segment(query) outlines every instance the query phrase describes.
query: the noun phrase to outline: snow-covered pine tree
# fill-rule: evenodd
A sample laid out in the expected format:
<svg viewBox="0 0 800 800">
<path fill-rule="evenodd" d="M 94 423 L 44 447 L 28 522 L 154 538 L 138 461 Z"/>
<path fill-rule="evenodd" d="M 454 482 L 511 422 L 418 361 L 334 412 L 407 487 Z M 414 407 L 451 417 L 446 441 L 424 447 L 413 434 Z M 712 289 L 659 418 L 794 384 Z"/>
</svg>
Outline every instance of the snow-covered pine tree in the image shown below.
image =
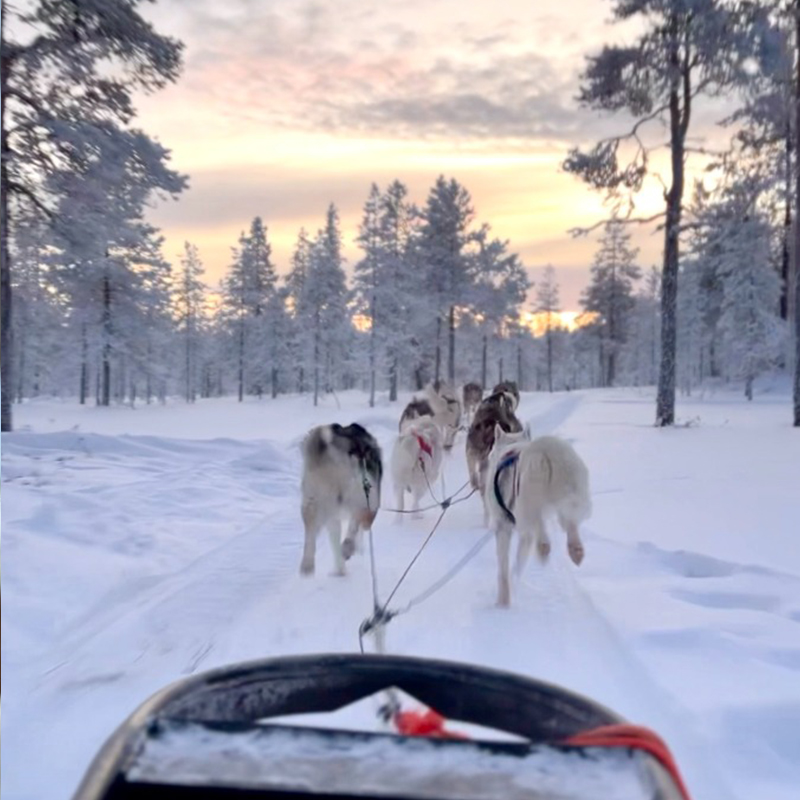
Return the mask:
<svg viewBox="0 0 800 800">
<path fill-rule="evenodd" d="M 384 344 L 384 370 L 388 377 L 390 402 L 397 400 L 402 365 L 419 363 L 422 338 L 417 331 L 423 328 L 429 316 L 426 299 L 419 290 L 420 263 L 416 246 L 416 223 L 421 219 L 418 210 L 407 200 L 408 189 L 400 180 L 394 180 L 381 197 L 379 209 L 379 231 L 382 253 L 377 295 L 383 318 Z"/>
<path fill-rule="evenodd" d="M 633 282 L 641 278 L 641 272 L 635 261 L 639 251 L 630 247 L 630 235 L 622 223 L 615 219 L 606 223 L 591 269 L 591 281 L 582 298 L 583 309 L 598 315 L 597 323 L 593 326 L 600 340 L 600 350 L 603 368 L 602 375 L 602 386 L 614 386 L 617 376 L 617 364 L 620 351 L 628 339 L 631 312 L 634 306 L 633 293 Z"/>
<path fill-rule="evenodd" d="M 775 264 L 780 262 L 775 244 L 779 227 L 774 225 L 767 214 L 770 208 L 762 205 L 764 185 L 759 175 L 734 173 L 712 201 L 700 208 L 697 217 L 700 234 L 695 239 L 695 249 L 700 263 L 721 288 L 718 316 L 725 369 L 729 376 L 744 379 L 747 399 L 752 399 L 753 382 L 759 373 L 777 361 L 784 333 L 779 314 L 780 274 Z"/>
<path fill-rule="evenodd" d="M 382 245 L 379 215 L 381 196 L 377 184 L 373 183 L 366 201 L 358 236 L 356 240 L 365 256 L 355 264 L 353 280 L 357 313 L 369 321 L 369 405 L 374 408 L 376 388 L 376 373 L 378 364 L 383 361 L 382 349 L 386 336 L 382 329 L 383 309 L 378 308 L 378 288 L 382 277 L 381 263 L 385 254 Z"/>
<path fill-rule="evenodd" d="M 272 301 L 276 292 L 277 276 L 271 260 L 271 247 L 267 239 L 267 231 L 261 218 L 256 216 L 251 223 L 249 234 L 241 234 L 238 247 L 233 252 L 233 262 L 225 279 L 223 292 L 225 309 L 224 314 L 234 343 L 238 397 L 241 403 L 246 392 L 251 392 L 261 397 L 271 379 L 271 369 L 268 362 L 270 345 L 269 332 L 271 324 L 267 311 L 276 309 Z"/>
<path fill-rule="evenodd" d="M 298 392 L 303 393 L 307 390 L 309 377 L 312 373 L 313 317 L 306 293 L 306 284 L 309 267 L 311 244 L 305 229 L 301 227 L 291 260 L 291 268 L 285 279 L 286 300 L 290 316 L 288 322 L 288 356 L 294 365 L 294 383 Z"/>
<path fill-rule="evenodd" d="M 157 229 L 144 221 L 145 207 L 154 196 L 175 196 L 186 186 L 186 179 L 168 167 L 169 152 L 141 131 L 110 128 L 80 169 L 73 167 L 52 172 L 47 179 L 47 189 L 58 200 L 51 223 L 55 287 L 68 298 L 77 350 L 85 351 L 88 339 L 100 343 L 100 404 L 109 405 L 112 394 L 112 366 L 122 367 L 131 358 L 149 370 L 145 355 L 135 352 L 144 310 L 151 302 L 159 306 L 165 298 L 164 277 L 170 270 L 161 253 L 161 239 Z"/>
<path fill-rule="evenodd" d="M 661 354 L 656 405 L 656 425 L 674 425 L 675 392 L 676 312 L 687 147 L 690 123 L 701 96 L 714 97 L 750 80 L 748 57 L 758 43 L 736 9 L 721 0 L 638 0 L 614 0 L 613 14 L 617 21 L 638 20 L 638 38 L 630 45 L 605 46 L 598 56 L 589 57 L 589 65 L 583 75 L 579 101 L 590 108 L 631 114 L 636 121 L 627 134 L 602 140 L 586 154 L 574 148 L 564 163 L 565 169 L 578 175 L 594 188 L 604 190 L 620 209 L 622 198 L 636 193 L 643 187 L 649 168 L 651 149 L 643 127 L 651 121 L 665 126 L 669 134 L 671 182 L 664 192 L 666 210 L 653 218 L 664 217 L 665 241 L 662 272 Z M 632 154 L 625 164 L 619 162 L 621 151 Z M 661 146 L 661 139 L 653 140 L 652 147 Z"/>
<path fill-rule="evenodd" d="M 561 311 L 559 297 L 559 288 L 553 265 L 547 265 L 543 270 L 542 278 L 537 285 L 534 311 L 538 314 L 544 314 L 545 324 L 546 366 L 548 391 L 553 393 L 553 330 L 556 325 L 555 315 Z"/>
<path fill-rule="evenodd" d="M 434 381 L 441 379 L 442 335 L 443 321 L 447 319 L 447 379 L 451 384 L 455 384 L 455 356 L 456 308 L 467 306 L 473 286 L 473 276 L 468 249 L 471 238 L 470 228 L 474 215 L 471 198 L 467 190 L 454 179 L 447 180 L 440 175 L 429 193 L 424 210 L 418 245 L 426 273 L 423 283 L 430 292 L 435 314 L 435 358 Z"/>
<path fill-rule="evenodd" d="M 187 402 L 194 402 L 201 388 L 200 357 L 203 312 L 205 301 L 205 286 L 202 280 L 204 269 L 197 247 L 187 241 L 180 259 L 180 270 L 173 286 L 174 305 L 178 331 L 182 340 L 182 351 L 184 396 Z"/>
<path fill-rule="evenodd" d="M 153 91 L 176 79 L 180 69 L 181 43 L 156 33 L 138 12 L 139 0 L 37 0 L 15 9 L 3 3 L 0 30 L 2 58 L 0 97 L 0 297 L 2 342 L 0 346 L 3 391 L 0 429 L 10 431 L 13 378 L 11 237 L 15 235 L 18 214 L 41 213 L 46 220 L 53 220 L 52 187 L 48 188 L 47 176 L 58 169 L 80 168 L 119 126 L 128 124 L 135 113 L 131 99 L 135 90 Z M 9 38 L 9 30 L 25 28 L 25 38 Z"/>
<path fill-rule="evenodd" d="M 318 404 L 320 390 L 327 392 L 333 391 L 337 380 L 344 370 L 347 348 L 352 339 L 352 327 L 347 306 L 349 298 L 343 266 L 338 212 L 332 203 L 327 210 L 325 227 L 320 230 L 311 244 L 304 289 L 306 313 L 311 323 L 312 363 L 314 395 L 314 406 Z"/>
</svg>

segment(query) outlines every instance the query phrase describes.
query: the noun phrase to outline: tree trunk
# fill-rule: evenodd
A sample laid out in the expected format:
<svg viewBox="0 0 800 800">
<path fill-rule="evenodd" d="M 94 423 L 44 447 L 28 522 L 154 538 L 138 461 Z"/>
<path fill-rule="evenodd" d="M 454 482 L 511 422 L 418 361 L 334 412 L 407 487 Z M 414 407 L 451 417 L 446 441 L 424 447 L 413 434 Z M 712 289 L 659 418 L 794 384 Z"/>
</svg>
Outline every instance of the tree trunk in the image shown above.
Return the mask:
<svg viewBox="0 0 800 800">
<path fill-rule="evenodd" d="M 16 393 L 18 403 L 23 402 L 24 392 L 24 380 L 26 365 L 26 348 L 27 350 L 26 336 L 27 320 L 23 318 L 18 326 L 19 336 L 18 335 L 19 342 L 18 346 L 19 356 L 17 367 L 18 374 L 15 376 L 17 381 Z"/>
<path fill-rule="evenodd" d="M 102 364 L 101 393 L 100 405 L 106 407 L 110 406 L 111 390 L 111 309 L 111 288 L 109 279 L 107 275 L 103 279 L 103 311 L 102 315 L 103 331 Z"/>
<path fill-rule="evenodd" d="M 317 313 L 315 320 L 314 343 L 313 361 L 314 371 L 313 387 L 314 391 L 313 398 L 313 403 L 315 407 L 318 405 L 319 391 L 319 340 L 320 336 L 319 325 L 319 314 Z"/>
<path fill-rule="evenodd" d="M 191 371 L 191 358 L 190 335 L 189 325 L 187 320 L 187 326 L 185 346 L 185 368 L 186 376 L 185 397 L 187 403 L 192 402 Z"/>
<path fill-rule="evenodd" d="M 278 371 L 277 367 L 273 366 L 271 370 L 271 395 L 272 399 L 277 398 L 278 394 Z"/>
<path fill-rule="evenodd" d="M 9 180 L 7 166 L 10 155 L 6 126 L 5 105 L 7 94 L 7 79 L 9 66 L 5 61 L 5 53 L 3 53 L 2 76 L 2 87 L 0 91 L 0 124 L 1 128 L 0 141 L 0 382 L 2 386 L 0 404 L 0 428 L 3 432 L 12 431 L 12 402 L 14 382 L 13 369 L 12 293 L 11 278 L 11 257 L 9 243 Z"/>
<path fill-rule="evenodd" d="M 434 381 L 434 386 L 438 386 L 440 378 L 441 354 L 441 315 L 437 315 L 436 342 L 435 360 Z"/>
<path fill-rule="evenodd" d="M 547 356 L 548 387 L 549 392 L 553 393 L 552 368 L 552 333 L 549 322 L 546 334 Z"/>
<path fill-rule="evenodd" d="M 79 401 L 82 406 L 86 403 L 87 395 L 89 390 L 88 377 L 88 345 L 86 323 L 83 323 L 81 327 L 81 363 L 80 374 Z"/>
<path fill-rule="evenodd" d="M 481 382 L 481 388 L 485 391 L 487 387 L 487 367 L 488 345 L 488 338 L 486 334 L 483 335 L 482 350 Z"/>
<path fill-rule="evenodd" d="M 502 383 L 504 379 L 504 363 L 502 355 L 499 360 L 498 383 Z"/>
<path fill-rule="evenodd" d="M 660 427 L 673 425 L 675 420 L 675 376 L 677 340 L 677 296 L 679 261 L 679 243 L 684 181 L 684 144 L 689 121 L 691 92 L 687 65 L 681 73 L 677 37 L 677 22 L 673 22 L 673 48 L 670 67 L 673 76 L 669 102 L 672 185 L 667 195 L 667 207 L 665 231 L 665 243 L 662 278 L 661 312 L 661 358 L 657 394 L 656 425 Z M 681 78 L 683 78 L 683 109 L 681 109 L 679 93 Z"/>
<path fill-rule="evenodd" d="M 519 390 L 523 392 L 523 374 L 522 351 L 522 346 L 520 342 L 518 342 L 517 349 L 517 382 Z"/>
<path fill-rule="evenodd" d="M 793 423 L 794 427 L 800 427 L 800 213 L 795 213 L 794 267 L 793 271 L 794 289 L 794 306 L 792 310 L 794 315 L 795 355 L 793 397 Z M 800 136 L 800 0 L 795 1 L 796 48 L 796 66 L 797 72 L 795 84 L 795 133 Z M 797 148 L 798 156 L 795 160 L 795 176 L 796 184 L 795 209 L 800 211 L 800 147 Z"/>
<path fill-rule="evenodd" d="M 785 145 L 785 177 L 786 183 L 784 217 L 784 224 L 782 240 L 781 267 L 781 290 L 779 311 L 781 319 L 789 320 L 789 313 L 791 285 L 791 248 L 792 226 L 792 182 L 793 177 L 792 162 L 792 148 L 793 150 L 791 123 L 787 117 Z"/>
<path fill-rule="evenodd" d="M 455 387 L 455 306 L 451 304 L 449 312 L 448 367 L 448 380 L 451 387 Z"/>
<path fill-rule="evenodd" d="M 370 392 L 369 405 L 371 409 L 375 404 L 376 363 L 375 352 L 375 297 L 373 293 L 371 301 L 370 349 L 369 353 L 370 375 Z"/>
<path fill-rule="evenodd" d="M 145 392 L 146 390 L 146 403 L 151 405 L 152 393 L 152 381 L 150 369 L 151 369 L 152 345 L 149 335 L 148 334 L 147 347 L 147 358 L 146 381 Z"/>
<path fill-rule="evenodd" d="M 241 319 L 239 329 L 238 369 L 238 401 L 242 403 L 244 392 L 244 350 L 245 340 L 244 319 Z"/>
<path fill-rule="evenodd" d="M 389 402 L 396 402 L 398 393 L 398 359 L 396 355 L 392 359 L 389 378 Z"/>
</svg>

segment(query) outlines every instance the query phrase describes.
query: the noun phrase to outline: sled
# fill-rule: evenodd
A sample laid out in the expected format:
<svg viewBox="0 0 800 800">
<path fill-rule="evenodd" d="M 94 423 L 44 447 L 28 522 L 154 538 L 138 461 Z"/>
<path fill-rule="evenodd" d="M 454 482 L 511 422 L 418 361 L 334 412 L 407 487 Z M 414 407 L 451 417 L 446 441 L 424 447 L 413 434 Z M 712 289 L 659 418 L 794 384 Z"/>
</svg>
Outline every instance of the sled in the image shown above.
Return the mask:
<svg viewBox="0 0 800 800">
<path fill-rule="evenodd" d="M 158 692 L 131 715 L 102 747 L 74 796 L 74 800 L 220 800 L 268 798 L 358 798 L 362 800 L 685 800 L 689 799 L 664 743 L 653 734 L 628 725 L 614 713 L 581 696 L 547 683 L 481 667 L 426 659 L 359 655 L 321 655 L 272 659 L 220 668 L 180 681 Z M 388 690 L 411 696 L 431 710 L 395 709 L 394 718 L 400 733 L 291 725 L 276 718 L 321 712 L 330 713 Z M 483 738 L 458 731 L 459 722 L 502 733 L 507 739 Z"/>
</svg>

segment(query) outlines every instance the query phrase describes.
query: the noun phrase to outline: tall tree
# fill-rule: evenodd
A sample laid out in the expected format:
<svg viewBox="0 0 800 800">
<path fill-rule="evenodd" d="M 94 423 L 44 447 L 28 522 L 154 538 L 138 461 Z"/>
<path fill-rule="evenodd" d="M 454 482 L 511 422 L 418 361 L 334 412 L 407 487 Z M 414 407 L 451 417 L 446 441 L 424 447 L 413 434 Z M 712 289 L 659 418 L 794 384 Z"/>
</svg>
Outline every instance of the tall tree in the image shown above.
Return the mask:
<svg viewBox="0 0 800 800">
<path fill-rule="evenodd" d="M 304 290 L 307 313 L 311 323 L 313 355 L 314 405 L 318 404 L 320 390 L 333 391 L 338 376 L 342 373 L 352 329 L 347 307 L 349 297 L 343 263 L 338 211 L 332 203 L 327 210 L 325 227 L 319 231 L 311 245 Z"/>
<path fill-rule="evenodd" d="M 554 315 L 560 312 L 559 288 L 555 275 L 555 269 L 551 264 L 543 269 L 543 277 L 537 286 L 534 310 L 537 314 L 545 314 L 546 356 L 548 391 L 553 393 L 553 337 Z"/>
<path fill-rule="evenodd" d="M 194 402 L 198 391 L 200 378 L 199 369 L 199 355 L 203 308 L 205 299 L 205 288 L 202 278 L 204 271 L 197 247 L 187 241 L 184 245 L 184 251 L 180 260 L 180 270 L 174 289 L 174 302 L 179 331 L 183 340 L 184 395 L 187 402 Z"/>
<path fill-rule="evenodd" d="M 267 230 L 261 217 L 254 217 L 248 234 L 240 235 L 239 246 L 233 252 L 233 262 L 224 283 L 224 296 L 226 316 L 235 340 L 238 394 L 239 402 L 243 400 L 245 392 L 252 392 L 261 397 L 269 380 L 268 361 L 269 337 L 268 330 L 269 326 L 268 311 L 276 308 L 272 301 L 276 292 L 277 276 L 271 258 L 271 247 L 267 239 Z"/>
<path fill-rule="evenodd" d="M 424 211 L 419 243 L 422 258 L 427 270 L 426 284 L 430 290 L 434 307 L 436 331 L 435 381 L 441 378 L 441 343 L 443 323 L 446 317 L 448 334 L 447 357 L 447 378 L 452 385 L 455 381 L 455 352 L 456 308 L 467 304 L 469 294 L 473 287 L 468 246 L 471 240 L 470 226 L 474 215 L 471 198 L 467 190 L 454 179 L 447 180 L 440 175 L 428 196 Z"/>
<path fill-rule="evenodd" d="M 594 188 L 605 190 L 618 204 L 624 192 L 630 197 L 641 189 L 649 168 L 650 147 L 646 144 L 643 128 L 649 122 L 664 123 L 669 135 L 671 184 L 664 191 L 666 208 L 662 215 L 665 233 L 661 288 L 661 357 L 656 405 L 656 425 L 674 425 L 675 393 L 676 311 L 679 264 L 688 134 L 695 104 L 701 96 L 714 96 L 745 80 L 751 40 L 748 32 L 741 27 L 735 10 L 720 0 L 614 0 L 613 16 L 617 21 L 638 20 L 641 32 L 633 44 L 625 46 L 606 46 L 598 56 L 591 57 L 583 77 L 579 100 L 584 106 L 612 112 L 626 112 L 637 119 L 629 133 L 603 140 L 587 153 L 572 149 L 564 165 L 566 170 L 577 174 Z M 629 144 L 633 154 L 625 164 L 619 163 L 620 145 Z"/>
<path fill-rule="evenodd" d="M 600 339 L 600 351 L 603 364 L 603 386 L 613 386 L 617 376 L 617 363 L 621 348 L 627 342 L 630 320 L 630 314 L 634 306 L 633 293 L 633 282 L 641 278 L 641 272 L 635 261 L 638 251 L 630 247 L 630 236 L 620 221 L 612 220 L 607 223 L 591 268 L 591 282 L 582 299 L 584 310 L 599 315 L 594 327 Z"/>
<path fill-rule="evenodd" d="M 378 349 L 384 338 L 383 331 L 379 329 L 378 314 L 378 295 L 381 278 L 381 264 L 384 254 L 381 241 L 379 213 L 381 197 L 379 187 L 373 182 L 364 209 L 364 214 L 359 229 L 357 240 L 364 253 L 364 258 L 357 262 L 354 269 L 354 285 L 358 312 L 369 321 L 369 405 L 374 408 L 376 388 L 376 369 L 379 358 Z"/>
<path fill-rule="evenodd" d="M 153 91 L 178 78 L 182 44 L 156 33 L 137 11 L 141 0 L 40 0 L 16 12 L 3 3 L 0 30 L 0 318 L 3 390 L 0 429 L 11 430 L 11 389 L 13 385 L 12 292 L 13 265 L 11 259 L 10 237 L 15 235 L 16 214 L 38 212 L 51 220 L 53 212 L 51 199 L 45 188 L 47 175 L 68 165 L 79 166 L 96 151 L 96 147 L 119 126 L 129 123 L 134 113 L 131 97 L 135 89 Z M 33 32 L 26 41 L 8 38 L 9 22 L 27 27 Z"/>
</svg>

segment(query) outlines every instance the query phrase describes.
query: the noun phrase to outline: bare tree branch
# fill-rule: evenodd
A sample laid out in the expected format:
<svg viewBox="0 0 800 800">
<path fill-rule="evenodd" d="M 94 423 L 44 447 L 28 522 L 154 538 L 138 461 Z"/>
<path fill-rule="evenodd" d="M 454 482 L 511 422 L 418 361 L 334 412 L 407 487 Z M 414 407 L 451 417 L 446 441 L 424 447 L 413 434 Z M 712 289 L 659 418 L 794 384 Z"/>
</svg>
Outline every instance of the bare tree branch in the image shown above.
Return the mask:
<svg viewBox="0 0 800 800">
<path fill-rule="evenodd" d="M 605 225 L 611 222 L 618 222 L 622 224 L 648 224 L 662 218 L 666 217 L 666 210 L 645 218 L 639 217 L 610 217 L 601 220 L 589 227 L 580 227 L 572 228 L 568 230 L 569 235 L 575 238 L 584 236 Z"/>
</svg>

